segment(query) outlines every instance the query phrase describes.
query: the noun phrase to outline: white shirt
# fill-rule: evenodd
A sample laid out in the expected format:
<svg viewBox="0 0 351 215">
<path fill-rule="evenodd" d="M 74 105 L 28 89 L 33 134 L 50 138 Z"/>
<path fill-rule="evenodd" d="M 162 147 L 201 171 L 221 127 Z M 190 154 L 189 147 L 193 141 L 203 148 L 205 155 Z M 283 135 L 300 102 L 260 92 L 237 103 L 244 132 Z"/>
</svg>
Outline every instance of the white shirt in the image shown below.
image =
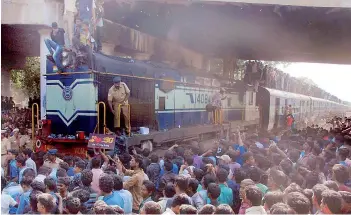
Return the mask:
<svg viewBox="0 0 351 215">
<path fill-rule="evenodd" d="M 25 166 L 32 169 L 36 172 L 34 173 L 37 174 L 37 170 L 35 162 L 30 158 L 28 159 L 27 159 L 25 163 L 27 165 Z"/>
<path fill-rule="evenodd" d="M 36 176 L 34 180 L 35 181 L 43 182 L 44 184 L 44 179 L 47 177 L 44 175 L 40 174 Z"/>
<path fill-rule="evenodd" d="M 245 214 L 254 214 L 258 215 L 259 214 L 266 215 L 267 213 L 264 208 L 263 206 L 253 206 L 251 207 L 246 209 Z"/>
<path fill-rule="evenodd" d="M 1 198 L 1 214 L 9 214 L 9 207 L 11 206 L 15 206 L 17 203 L 11 196 L 5 193 L 2 193 Z"/>
<path fill-rule="evenodd" d="M 168 207 L 164 213 L 161 214 L 164 215 L 177 215 L 169 208 Z"/>
<path fill-rule="evenodd" d="M 76 13 L 77 12 L 76 5 L 75 7 L 76 0 L 64 0 L 64 5 L 65 9 L 64 13 L 65 15 L 67 11 L 70 12 Z"/>
</svg>

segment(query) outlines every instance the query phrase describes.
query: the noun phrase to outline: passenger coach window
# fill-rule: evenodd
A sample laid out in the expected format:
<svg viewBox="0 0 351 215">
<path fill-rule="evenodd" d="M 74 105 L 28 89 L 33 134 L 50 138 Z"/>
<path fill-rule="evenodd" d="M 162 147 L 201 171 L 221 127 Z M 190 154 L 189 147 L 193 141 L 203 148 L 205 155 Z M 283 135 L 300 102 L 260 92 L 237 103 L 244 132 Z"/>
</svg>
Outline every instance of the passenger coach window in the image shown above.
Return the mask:
<svg viewBox="0 0 351 215">
<path fill-rule="evenodd" d="M 165 97 L 159 97 L 159 110 L 165 110 Z"/>
<path fill-rule="evenodd" d="M 249 105 L 253 105 L 253 92 L 250 92 L 249 95 Z"/>
</svg>

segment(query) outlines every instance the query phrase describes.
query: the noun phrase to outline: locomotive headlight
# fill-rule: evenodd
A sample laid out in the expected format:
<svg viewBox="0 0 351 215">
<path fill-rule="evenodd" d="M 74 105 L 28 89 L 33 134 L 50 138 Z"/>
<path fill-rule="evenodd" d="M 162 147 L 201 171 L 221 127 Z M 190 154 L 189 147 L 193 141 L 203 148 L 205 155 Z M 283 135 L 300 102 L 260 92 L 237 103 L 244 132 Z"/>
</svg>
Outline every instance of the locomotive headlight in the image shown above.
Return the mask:
<svg viewBox="0 0 351 215">
<path fill-rule="evenodd" d="M 69 63 L 69 59 L 64 59 L 62 63 L 63 66 L 66 67 L 67 67 Z"/>
<path fill-rule="evenodd" d="M 64 58 L 68 56 L 68 52 L 67 51 L 64 51 L 63 50 L 62 55 Z"/>
</svg>

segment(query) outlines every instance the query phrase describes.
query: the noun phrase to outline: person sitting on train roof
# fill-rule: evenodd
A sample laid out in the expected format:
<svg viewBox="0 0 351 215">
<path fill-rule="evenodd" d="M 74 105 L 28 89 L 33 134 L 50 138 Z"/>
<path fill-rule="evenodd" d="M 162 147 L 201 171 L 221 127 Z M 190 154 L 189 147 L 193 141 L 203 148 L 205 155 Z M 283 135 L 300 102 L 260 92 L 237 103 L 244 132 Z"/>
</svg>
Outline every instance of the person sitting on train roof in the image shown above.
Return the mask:
<svg viewBox="0 0 351 215">
<path fill-rule="evenodd" d="M 58 24 L 55 22 L 53 22 L 52 25 L 52 30 L 50 34 L 51 38 L 52 39 L 45 39 L 44 41 L 55 63 L 58 68 L 59 71 L 63 71 L 63 68 L 61 60 L 61 54 L 63 50 L 65 43 L 64 35 L 65 33 L 64 29 L 60 28 L 58 28 Z"/>
<path fill-rule="evenodd" d="M 108 101 L 109 107 L 111 111 L 114 115 L 114 129 L 115 127 L 117 133 L 119 133 L 120 123 L 120 119 L 121 113 L 123 116 L 126 130 L 129 132 L 130 124 L 128 109 L 128 99 L 130 95 L 130 91 L 127 85 L 123 82 L 122 82 L 120 77 L 116 76 L 113 80 L 113 86 L 109 89 L 108 94 Z M 121 105 L 120 109 L 119 105 Z"/>
<path fill-rule="evenodd" d="M 63 162 L 64 161 L 59 158 L 58 159 L 56 155 L 58 151 L 57 149 L 51 149 L 49 150 L 48 151 L 48 156 L 46 160 L 44 162 L 43 166 L 50 167 L 48 168 L 54 169 L 58 169 L 59 167 L 59 163 Z"/>
</svg>

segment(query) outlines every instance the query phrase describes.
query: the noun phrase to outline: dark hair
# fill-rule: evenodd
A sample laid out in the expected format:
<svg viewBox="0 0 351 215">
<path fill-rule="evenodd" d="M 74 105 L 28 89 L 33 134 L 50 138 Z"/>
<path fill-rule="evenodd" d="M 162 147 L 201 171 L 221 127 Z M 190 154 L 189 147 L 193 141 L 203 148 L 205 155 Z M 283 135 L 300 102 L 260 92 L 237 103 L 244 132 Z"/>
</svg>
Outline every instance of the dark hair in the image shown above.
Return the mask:
<svg viewBox="0 0 351 215">
<path fill-rule="evenodd" d="M 33 178 L 31 177 L 23 177 L 21 182 L 20 183 L 21 186 L 30 186 L 33 181 Z"/>
<path fill-rule="evenodd" d="M 296 183 L 292 183 L 287 187 L 285 188 L 284 192 L 284 196 L 287 196 L 289 193 L 294 192 L 298 192 L 302 193 L 303 191 L 301 187 L 297 184 Z"/>
<path fill-rule="evenodd" d="M 67 172 L 69 168 L 69 164 L 65 162 L 60 162 L 59 165 L 59 167 L 65 169 Z"/>
<path fill-rule="evenodd" d="M 81 173 L 81 181 L 83 185 L 88 187 L 89 186 L 90 186 L 93 180 L 93 174 L 91 170 L 84 169 Z"/>
<path fill-rule="evenodd" d="M 37 197 L 38 195 L 44 193 L 42 192 L 37 190 L 33 190 L 30 194 L 29 197 L 29 201 L 32 211 L 33 212 L 37 212 L 37 202 L 38 204 Z"/>
<path fill-rule="evenodd" d="M 251 158 L 249 157 L 253 157 L 253 153 L 251 152 L 245 152 L 243 155 L 243 159 L 244 163 L 248 160 Z"/>
<path fill-rule="evenodd" d="M 35 171 L 31 168 L 28 168 L 23 171 L 23 176 L 26 177 L 30 177 L 34 179 L 36 175 Z"/>
<path fill-rule="evenodd" d="M 82 170 L 84 170 L 86 166 L 86 163 L 83 161 L 81 160 L 77 162 L 76 161 L 75 166 L 81 169 Z"/>
<path fill-rule="evenodd" d="M 67 171 L 66 170 L 62 168 L 58 168 L 56 174 L 57 179 L 59 177 L 67 177 L 68 175 L 67 176 Z"/>
<path fill-rule="evenodd" d="M 136 163 L 138 163 L 139 168 L 141 168 L 143 163 L 143 157 L 140 155 L 137 154 L 132 156 L 134 159 Z"/>
<path fill-rule="evenodd" d="M 27 156 L 30 157 L 31 157 L 31 156 L 33 152 L 31 149 L 27 148 L 23 149 L 22 153 Z"/>
<path fill-rule="evenodd" d="M 118 191 L 123 189 L 123 181 L 121 177 L 117 175 L 113 175 L 114 186 L 114 190 Z"/>
<path fill-rule="evenodd" d="M 173 165 L 173 163 L 169 161 L 165 161 L 164 164 L 164 169 L 167 171 L 172 171 Z"/>
<path fill-rule="evenodd" d="M 92 157 L 91 163 L 91 167 L 95 169 L 96 169 L 100 168 L 101 164 L 101 159 L 94 157 L 93 159 Z"/>
<path fill-rule="evenodd" d="M 251 203 L 252 206 L 258 206 L 262 204 L 262 193 L 260 189 L 256 186 L 247 186 L 245 189 L 245 193 L 246 197 Z"/>
<path fill-rule="evenodd" d="M 179 146 L 175 148 L 176 155 L 179 156 L 184 157 L 185 149 L 182 147 Z"/>
<path fill-rule="evenodd" d="M 174 185 L 175 184 L 169 183 L 165 186 L 164 190 L 165 196 L 165 197 L 170 198 L 174 197 L 174 196 L 176 193 Z"/>
<path fill-rule="evenodd" d="M 229 205 L 225 204 L 222 204 L 218 205 L 216 209 L 214 214 L 235 214 L 231 207 Z"/>
<path fill-rule="evenodd" d="M 45 166 L 41 166 L 38 170 L 38 174 L 46 175 L 50 173 L 51 172 L 51 168 Z"/>
<path fill-rule="evenodd" d="M 269 176 L 278 187 L 282 187 L 281 186 L 285 187 L 287 179 L 287 177 L 284 172 L 280 171 L 281 170 L 274 169 L 272 168 L 269 173 Z"/>
<path fill-rule="evenodd" d="M 188 187 L 190 188 L 193 193 L 196 193 L 199 183 L 198 180 L 194 179 L 195 178 L 190 178 L 189 181 Z"/>
<path fill-rule="evenodd" d="M 71 178 L 67 176 L 63 177 L 58 177 L 57 182 L 57 184 L 62 184 L 66 186 L 67 187 L 68 187 L 71 181 Z"/>
<path fill-rule="evenodd" d="M 150 154 L 150 149 L 146 148 L 145 147 L 142 151 L 142 154 L 144 157 L 148 157 Z"/>
<path fill-rule="evenodd" d="M 311 205 L 310 201 L 309 200 L 306 196 L 299 192 L 292 192 L 287 196 L 286 197 L 286 203 L 299 214 L 306 214 L 310 213 Z"/>
<path fill-rule="evenodd" d="M 219 183 L 223 183 L 227 181 L 229 173 L 228 172 L 228 171 L 222 168 L 218 169 L 218 170 L 216 174 L 217 178 L 219 182 Z"/>
<path fill-rule="evenodd" d="M 186 214 L 184 215 L 189 214 L 197 214 L 197 210 L 194 206 L 190 205 L 181 205 L 180 208 L 180 214 Z"/>
<path fill-rule="evenodd" d="M 335 214 L 340 214 L 341 212 L 343 200 L 341 194 L 335 191 L 329 189 L 322 192 L 322 199 L 321 203 L 327 206 L 332 213 Z"/>
<path fill-rule="evenodd" d="M 146 188 L 149 193 L 152 194 L 154 191 L 155 193 L 156 188 L 154 183 L 153 182 L 148 180 L 144 180 L 143 183 L 143 184 Z"/>
<path fill-rule="evenodd" d="M 81 203 L 85 203 L 85 202 L 89 201 L 90 197 L 90 192 L 84 189 L 80 189 L 76 190 L 75 189 L 72 193 L 71 191 L 72 197 L 74 197 L 79 198 Z"/>
<path fill-rule="evenodd" d="M 216 207 L 210 204 L 207 204 L 205 205 L 201 208 L 198 210 L 198 214 L 202 214 L 206 215 L 215 213 L 216 209 Z"/>
<path fill-rule="evenodd" d="M 40 181 L 35 181 L 35 180 L 29 185 L 31 186 L 33 191 L 38 191 L 45 192 L 46 187 L 44 183 Z"/>
<path fill-rule="evenodd" d="M 279 202 L 279 203 L 274 204 L 270 209 L 269 214 L 296 214 L 296 212 L 288 205 L 284 203 Z"/>
<path fill-rule="evenodd" d="M 168 151 L 165 152 L 164 156 L 164 160 L 167 161 L 171 161 L 174 157 L 175 156 L 174 152 L 168 150 Z"/>
<path fill-rule="evenodd" d="M 313 196 L 313 192 L 312 189 L 304 189 L 302 193 L 308 198 L 311 204 L 311 208 L 313 207 L 313 203 L 312 205 L 313 202 L 313 198 L 312 200 Z"/>
<path fill-rule="evenodd" d="M 207 188 L 207 192 L 208 196 L 212 199 L 216 199 L 220 196 L 221 192 L 221 190 L 218 184 L 214 183 L 210 183 Z"/>
<path fill-rule="evenodd" d="M 41 206 L 42 204 L 46 211 L 46 212 L 51 213 L 49 212 L 53 211 L 54 207 L 55 207 L 54 198 L 52 195 L 46 193 L 42 193 L 37 196 L 37 201 L 40 202 Z"/>
<path fill-rule="evenodd" d="M 349 171 L 348 170 L 346 166 L 339 164 L 335 164 L 332 169 L 333 173 L 334 177 L 335 175 L 335 180 L 340 183 L 344 184 L 350 177 Z"/>
<path fill-rule="evenodd" d="M 265 203 L 267 206 L 269 210 L 274 204 L 275 204 L 279 202 L 283 202 L 283 200 L 284 194 L 280 191 L 271 191 L 267 192 L 264 196 Z"/>
<path fill-rule="evenodd" d="M 238 157 L 234 151 L 228 151 L 226 154 L 230 157 L 232 161 L 236 161 Z"/>
<path fill-rule="evenodd" d="M 341 195 L 345 203 L 350 204 L 351 202 L 351 192 L 343 191 L 339 191 L 339 192 Z"/>
<path fill-rule="evenodd" d="M 335 191 L 339 191 L 339 189 L 338 185 L 335 181 L 329 180 L 325 181 L 324 183 L 322 183 L 330 189 Z"/>
<path fill-rule="evenodd" d="M 200 183 L 204 175 L 204 171 L 203 170 L 198 168 L 194 168 L 193 171 L 193 173 L 196 179 L 197 179 Z"/>
<path fill-rule="evenodd" d="M 286 158 L 287 159 L 283 159 L 280 163 L 279 165 L 284 173 L 287 175 L 289 175 L 293 170 L 293 165 L 292 161 Z"/>
<path fill-rule="evenodd" d="M 159 157 L 155 154 L 151 154 L 150 157 L 151 162 L 153 163 L 157 163 L 159 159 Z"/>
<path fill-rule="evenodd" d="M 291 161 L 296 163 L 298 161 L 300 154 L 300 152 L 299 151 L 295 149 L 291 149 L 288 153 L 288 157 L 289 157 Z"/>
<path fill-rule="evenodd" d="M 99 186 L 100 190 L 104 192 L 104 193 L 108 193 L 112 192 L 112 191 L 114 187 L 114 180 L 112 176 L 113 175 L 106 174 L 102 174 L 99 179 Z"/>
<path fill-rule="evenodd" d="M 162 214 L 161 210 L 161 206 L 157 203 L 153 201 L 148 201 L 150 202 L 146 202 L 141 209 L 142 212 L 143 210 L 145 214 Z"/>
<path fill-rule="evenodd" d="M 238 184 L 240 184 L 243 180 L 247 178 L 246 173 L 246 172 L 239 168 L 235 169 L 234 175 L 235 177 L 235 182 Z"/>
<path fill-rule="evenodd" d="M 328 187 L 322 184 L 315 184 L 317 185 L 313 186 L 312 191 L 313 191 L 313 195 L 314 195 L 318 203 L 319 206 L 321 203 L 322 198 L 322 194 L 324 191 L 329 189 Z"/>
<path fill-rule="evenodd" d="M 180 190 L 185 191 L 188 189 L 188 178 L 186 176 L 182 175 L 178 175 L 175 180 L 175 184 Z"/>
<path fill-rule="evenodd" d="M 257 167 L 250 167 L 248 171 L 248 175 L 250 179 L 254 181 L 256 183 L 258 183 L 260 181 L 261 177 L 261 176 L 260 172 L 259 172 Z"/>
<path fill-rule="evenodd" d="M 343 161 L 348 157 L 350 153 L 348 148 L 340 148 L 338 151 L 338 153 L 342 161 Z"/>
<path fill-rule="evenodd" d="M 73 197 L 67 197 L 66 202 L 66 207 L 69 213 L 72 214 L 76 214 L 80 211 L 81 207 L 81 203 L 79 198 Z"/>
<path fill-rule="evenodd" d="M 192 203 L 189 200 L 188 196 L 185 194 L 183 193 L 175 196 L 171 205 L 171 207 L 175 207 L 180 206 L 184 204 L 186 204 L 190 205 Z"/>
<path fill-rule="evenodd" d="M 216 183 L 216 177 L 211 174 L 206 174 L 203 179 L 203 188 L 206 189 L 207 189 L 209 184 L 212 183 Z"/>
<path fill-rule="evenodd" d="M 21 164 L 21 166 L 25 166 L 26 159 L 24 159 L 26 158 L 21 155 L 18 155 L 15 160 L 16 160 L 17 163 Z"/>
<path fill-rule="evenodd" d="M 44 183 L 47 188 L 51 191 L 55 191 L 56 189 L 56 181 L 52 178 L 50 177 L 48 177 L 44 179 Z"/>
</svg>

